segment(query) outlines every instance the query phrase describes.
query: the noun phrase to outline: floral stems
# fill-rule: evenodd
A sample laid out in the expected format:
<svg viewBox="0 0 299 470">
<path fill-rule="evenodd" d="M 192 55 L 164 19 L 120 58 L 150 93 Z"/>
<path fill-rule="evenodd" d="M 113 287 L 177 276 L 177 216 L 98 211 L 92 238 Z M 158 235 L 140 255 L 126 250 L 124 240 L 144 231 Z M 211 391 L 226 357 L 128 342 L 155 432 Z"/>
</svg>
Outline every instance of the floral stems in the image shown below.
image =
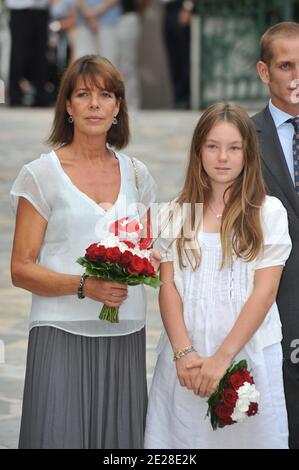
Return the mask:
<svg viewBox="0 0 299 470">
<path fill-rule="evenodd" d="M 99 317 L 99 319 L 104 320 L 106 320 L 112 323 L 119 323 L 119 317 L 118 313 L 119 311 L 119 307 L 109 307 L 105 305 L 103 305 Z"/>
</svg>

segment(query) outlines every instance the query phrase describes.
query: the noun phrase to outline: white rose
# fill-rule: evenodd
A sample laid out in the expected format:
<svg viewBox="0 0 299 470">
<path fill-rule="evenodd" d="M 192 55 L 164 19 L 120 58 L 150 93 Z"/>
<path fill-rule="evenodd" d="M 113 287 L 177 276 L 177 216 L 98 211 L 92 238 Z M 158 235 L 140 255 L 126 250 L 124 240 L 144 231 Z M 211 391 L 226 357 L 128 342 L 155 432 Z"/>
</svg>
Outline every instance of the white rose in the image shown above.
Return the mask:
<svg viewBox="0 0 299 470">
<path fill-rule="evenodd" d="M 260 392 L 257 390 L 256 389 L 254 385 L 252 385 L 252 386 L 249 397 L 251 402 L 254 402 L 259 403 L 260 399 Z"/>
<path fill-rule="evenodd" d="M 132 250 L 132 253 L 142 258 L 150 259 L 150 250 L 140 250 L 138 246 L 134 246 L 136 247 Z"/>
<path fill-rule="evenodd" d="M 239 387 L 237 391 L 239 397 L 244 396 L 248 396 L 250 394 L 251 384 L 248 382 L 244 382 L 243 386 Z"/>
<path fill-rule="evenodd" d="M 259 402 L 260 393 L 257 391 L 254 384 L 250 384 L 247 382 L 245 382 L 243 386 L 238 389 L 238 396 L 243 398 L 247 398 L 252 402 Z"/>
<path fill-rule="evenodd" d="M 124 243 L 120 242 L 119 238 L 116 236 L 112 234 L 110 234 L 97 245 L 102 245 L 106 248 L 109 248 L 118 247 L 122 253 L 127 250 L 128 250 L 128 248 Z"/>
<path fill-rule="evenodd" d="M 237 410 L 243 413 L 246 413 L 248 410 L 250 404 L 250 400 L 248 397 L 242 396 L 237 400 L 236 405 Z"/>
<path fill-rule="evenodd" d="M 234 410 L 233 414 L 231 415 L 231 419 L 239 423 L 239 422 L 243 422 L 247 416 L 246 413 L 241 411 L 236 407 Z"/>
</svg>

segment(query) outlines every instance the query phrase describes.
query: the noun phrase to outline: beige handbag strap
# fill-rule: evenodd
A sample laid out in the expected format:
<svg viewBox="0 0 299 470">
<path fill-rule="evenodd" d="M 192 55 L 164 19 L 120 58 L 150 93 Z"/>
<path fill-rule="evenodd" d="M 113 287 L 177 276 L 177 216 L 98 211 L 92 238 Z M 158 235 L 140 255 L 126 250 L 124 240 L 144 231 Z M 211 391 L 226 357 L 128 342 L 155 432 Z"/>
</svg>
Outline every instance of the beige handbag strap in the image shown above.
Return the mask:
<svg viewBox="0 0 299 470">
<path fill-rule="evenodd" d="M 138 193 L 139 191 L 139 183 L 137 167 L 135 159 L 133 157 L 129 157 L 131 158 L 132 165 L 133 165 L 135 179 L 135 183 Z"/>
</svg>

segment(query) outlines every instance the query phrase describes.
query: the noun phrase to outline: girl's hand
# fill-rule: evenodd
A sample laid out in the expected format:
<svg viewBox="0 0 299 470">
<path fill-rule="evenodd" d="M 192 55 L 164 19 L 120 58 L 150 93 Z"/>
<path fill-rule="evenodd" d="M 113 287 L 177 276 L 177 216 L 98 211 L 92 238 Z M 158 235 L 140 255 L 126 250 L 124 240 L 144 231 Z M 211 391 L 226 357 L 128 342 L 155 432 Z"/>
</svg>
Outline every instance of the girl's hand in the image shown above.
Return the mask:
<svg viewBox="0 0 299 470">
<path fill-rule="evenodd" d="M 154 268 L 156 273 L 159 271 L 161 260 L 161 256 L 159 251 L 155 249 L 151 250 L 150 261 Z"/>
<path fill-rule="evenodd" d="M 189 390 L 194 390 L 194 383 L 196 378 L 199 374 L 198 366 L 197 364 L 201 359 L 195 351 L 177 360 L 176 363 L 177 375 L 181 386 L 185 387 Z"/>
<path fill-rule="evenodd" d="M 199 374 L 195 377 L 194 382 L 194 387 L 193 389 L 194 393 L 202 397 L 209 397 L 212 393 L 216 391 L 220 381 L 228 368 L 230 367 L 231 363 L 231 359 L 226 357 L 220 353 L 217 352 L 212 356 L 198 359 L 191 364 L 187 365 L 188 370 L 199 368 Z"/>
<path fill-rule="evenodd" d="M 105 280 L 90 276 L 91 277 L 86 278 L 83 291 L 85 296 L 97 301 L 104 303 L 107 307 L 119 307 L 126 300 L 128 293 L 128 286 L 114 282 Z"/>
</svg>

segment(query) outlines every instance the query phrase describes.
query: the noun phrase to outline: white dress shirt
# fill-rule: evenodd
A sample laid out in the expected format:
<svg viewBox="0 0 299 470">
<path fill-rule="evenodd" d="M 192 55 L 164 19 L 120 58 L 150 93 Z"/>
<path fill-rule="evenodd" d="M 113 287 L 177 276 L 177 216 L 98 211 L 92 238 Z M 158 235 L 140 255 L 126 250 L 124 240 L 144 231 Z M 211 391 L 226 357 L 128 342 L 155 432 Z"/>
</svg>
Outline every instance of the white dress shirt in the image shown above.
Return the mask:
<svg viewBox="0 0 299 470">
<path fill-rule="evenodd" d="M 294 118 L 294 116 L 287 113 L 274 106 L 271 100 L 269 102 L 269 110 L 274 121 L 285 158 L 290 174 L 294 184 L 294 172 L 293 149 L 293 142 L 294 128 L 292 123 L 286 123 L 285 121 L 291 118 Z"/>
<path fill-rule="evenodd" d="M 49 4 L 49 0 L 6 0 L 6 4 L 8 8 L 13 9 L 44 9 L 48 8 Z"/>
</svg>

